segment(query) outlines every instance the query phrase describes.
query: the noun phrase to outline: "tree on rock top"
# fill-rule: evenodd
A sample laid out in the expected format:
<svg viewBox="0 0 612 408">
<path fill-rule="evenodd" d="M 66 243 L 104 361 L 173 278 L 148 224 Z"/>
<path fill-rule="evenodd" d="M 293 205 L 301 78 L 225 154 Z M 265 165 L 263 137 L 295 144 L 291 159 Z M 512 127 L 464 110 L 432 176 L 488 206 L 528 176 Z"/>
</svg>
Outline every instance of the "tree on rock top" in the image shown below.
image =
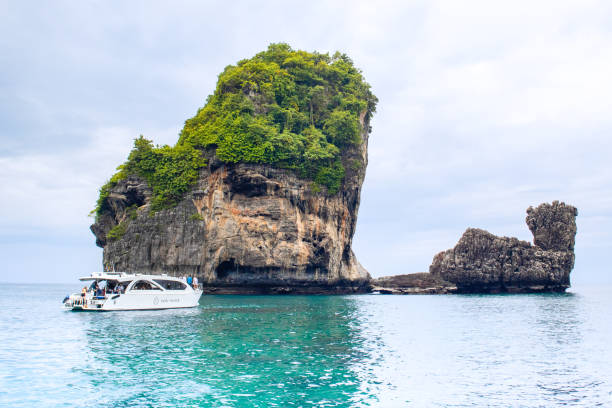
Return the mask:
<svg viewBox="0 0 612 408">
<path fill-rule="evenodd" d="M 377 100 L 360 72 L 346 55 L 338 53 L 332 55 L 293 50 L 286 44 L 271 44 L 267 50 L 250 59 L 241 60 L 234 66 L 228 66 L 219 77 L 215 92 L 193 118 L 187 120 L 180 136 L 179 145 L 188 144 L 196 148 L 216 147 L 216 155 L 222 161 L 228 163 L 263 163 L 297 170 L 302 177 L 319 181 L 333 193 L 337 191 L 344 173 L 341 157 L 342 150 L 361 143 L 359 115 L 366 115 L 365 124 L 375 110 Z"/>
<path fill-rule="evenodd" d="M 142 138 L 137 139 L 127 161 L 102 189 L 95 213 L 100 214 L 109 190 L 119 180 L 131 174 L 143 177 L 153 189 L 152 208 L 157 209 L 175 205 L 197 180 L 198 169 L 206 165 L 202 152 L 212 148 L 220 161 L 227 163 L 251 163 L 266 164 L 295 171 L 299 176 L 326 187 L 328 194 L 335 194 L 341 187 L 345 173 L 343 154 L 362 143 L 361 136 L 375 110 L 377 99 L 350 58 L 337 52 L 333 55 L 294 50 L 287 44 L 270 44 L 266 51 L 227 67 L 219 76 L 215 91 L 193 118 L 187 120 L 175 147 L 153 146 L 152 142 Z"/>
</svg>

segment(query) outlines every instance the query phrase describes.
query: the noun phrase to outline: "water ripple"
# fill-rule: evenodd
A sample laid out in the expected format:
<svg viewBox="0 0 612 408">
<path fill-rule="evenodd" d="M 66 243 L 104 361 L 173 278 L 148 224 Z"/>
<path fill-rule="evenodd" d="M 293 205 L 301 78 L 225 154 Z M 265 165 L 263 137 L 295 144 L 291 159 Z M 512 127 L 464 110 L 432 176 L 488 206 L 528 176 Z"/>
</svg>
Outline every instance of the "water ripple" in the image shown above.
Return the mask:
<svg viewBox="0 0 612 408">
<path fill-rule="evenodd" d="M 612 406 L 612 329 L 609 319 L 612 303 L 604 289 L 563 295 L 430 296 L 204 296 L 198 309 L 180 310 L 96 313 L 73 313 L 62 311 L 59 302 L 71 288 L 60 286 L 0 285 L 0 406 L 21 407 L 69 406 L 162 407 L 190 406 L 209 407 L 364 407 L 423 406 L 446 407 L 488 406 L 493 407 Z"/>
</svg>

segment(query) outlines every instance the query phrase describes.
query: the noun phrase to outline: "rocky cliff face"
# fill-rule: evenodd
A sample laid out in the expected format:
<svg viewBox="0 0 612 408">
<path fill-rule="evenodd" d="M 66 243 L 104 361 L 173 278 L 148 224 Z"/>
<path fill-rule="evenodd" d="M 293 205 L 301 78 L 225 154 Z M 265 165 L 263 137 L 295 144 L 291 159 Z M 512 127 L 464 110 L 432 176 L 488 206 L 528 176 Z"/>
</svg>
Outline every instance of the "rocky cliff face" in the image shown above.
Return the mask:
<svg viewBox="0 0 612 408">
<path fill-rule="evenodd" d="M 148 210 L 152 192 L 146 183 L 135 175 L 119 181 L 105 200 L 102 213 L 91 227 L 98 245 L 104 248 L 103 262 L 105 270 L 197 276 L 208 292 L 225 293 L 342 293 L 367 291 L 370 276 L 356 259 L 351 247 L 367 160 L 368 123 L 363 123 L 362 144 L 344 153 L 343 161 L 359 165 L 346 166 L 346 177 L 340 192 L 333 195 L 317 192 L 310 181 L 299 178 L 292 171 L 254 164 L 224 165 L 209 154 L 209 165 L 201 171 L 197 186 L 176 207 L 152 213 Z"/>
<path fill-rule="evenodd" d="M 570 286 L 570 273 L 574 265 L 574 246 L 576 231 L 575 218 L 578 212 L 575 207 L 556 201 L 551 204 L 542 204 L 536 208 L 528 207 L 526 221 L 534 236 L 534 245 L 514 238 L 499 237 L 480 229 L 467 229 L 455 247 L 436 255 L 430 268 L 431 274 L 456 284 L 459 292 L 520 292 L 563 291 Z"/>
</svg>

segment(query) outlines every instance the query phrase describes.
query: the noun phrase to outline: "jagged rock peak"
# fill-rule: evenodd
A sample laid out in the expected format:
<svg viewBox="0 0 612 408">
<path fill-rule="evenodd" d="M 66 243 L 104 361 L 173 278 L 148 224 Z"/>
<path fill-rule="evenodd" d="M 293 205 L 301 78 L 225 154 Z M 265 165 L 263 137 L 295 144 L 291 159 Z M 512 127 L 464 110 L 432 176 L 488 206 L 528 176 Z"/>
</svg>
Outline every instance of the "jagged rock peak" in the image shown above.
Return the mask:
<svg viewBox="0 0 612 408">
<path fill-rule="evenodd" d="M 578 214 L 577 208 L 558 201 L 553 201 L 552 204 L 544 203 L 535 208 L 530 206 L 527 210 L 526 222 L 534 237 L 534 245 L 546 250 L 565 251 L 573 251 L 575 242 L 576 228 L 575 218 Z"/>
</svg>

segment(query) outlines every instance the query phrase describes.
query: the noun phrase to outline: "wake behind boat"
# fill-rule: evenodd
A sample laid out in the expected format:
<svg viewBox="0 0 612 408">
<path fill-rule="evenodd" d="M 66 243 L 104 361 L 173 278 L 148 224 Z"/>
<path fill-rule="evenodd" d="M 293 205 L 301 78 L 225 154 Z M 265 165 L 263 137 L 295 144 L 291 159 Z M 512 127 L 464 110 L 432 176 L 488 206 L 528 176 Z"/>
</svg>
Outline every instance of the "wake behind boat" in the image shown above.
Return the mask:
<svg viewBox="0 0 612 408">
<path fill-rule="evenodd" d="M 92 281 L 89 287 L 84 287 L 82 291 L 68 296 L 63 302 L 65 310 L 84 311 L 142 310 L 180 308 L 196 307 L 202 294 L 202 289 L 195 288 L 188 284 L 180 278 L 168 276 L 164 274 L 158 275 L 129 274 L 120 272 L 103 272 L 101 273 L 92 273 L 91 276 L 78 278 L 82 281 Z"/>
</svg>

